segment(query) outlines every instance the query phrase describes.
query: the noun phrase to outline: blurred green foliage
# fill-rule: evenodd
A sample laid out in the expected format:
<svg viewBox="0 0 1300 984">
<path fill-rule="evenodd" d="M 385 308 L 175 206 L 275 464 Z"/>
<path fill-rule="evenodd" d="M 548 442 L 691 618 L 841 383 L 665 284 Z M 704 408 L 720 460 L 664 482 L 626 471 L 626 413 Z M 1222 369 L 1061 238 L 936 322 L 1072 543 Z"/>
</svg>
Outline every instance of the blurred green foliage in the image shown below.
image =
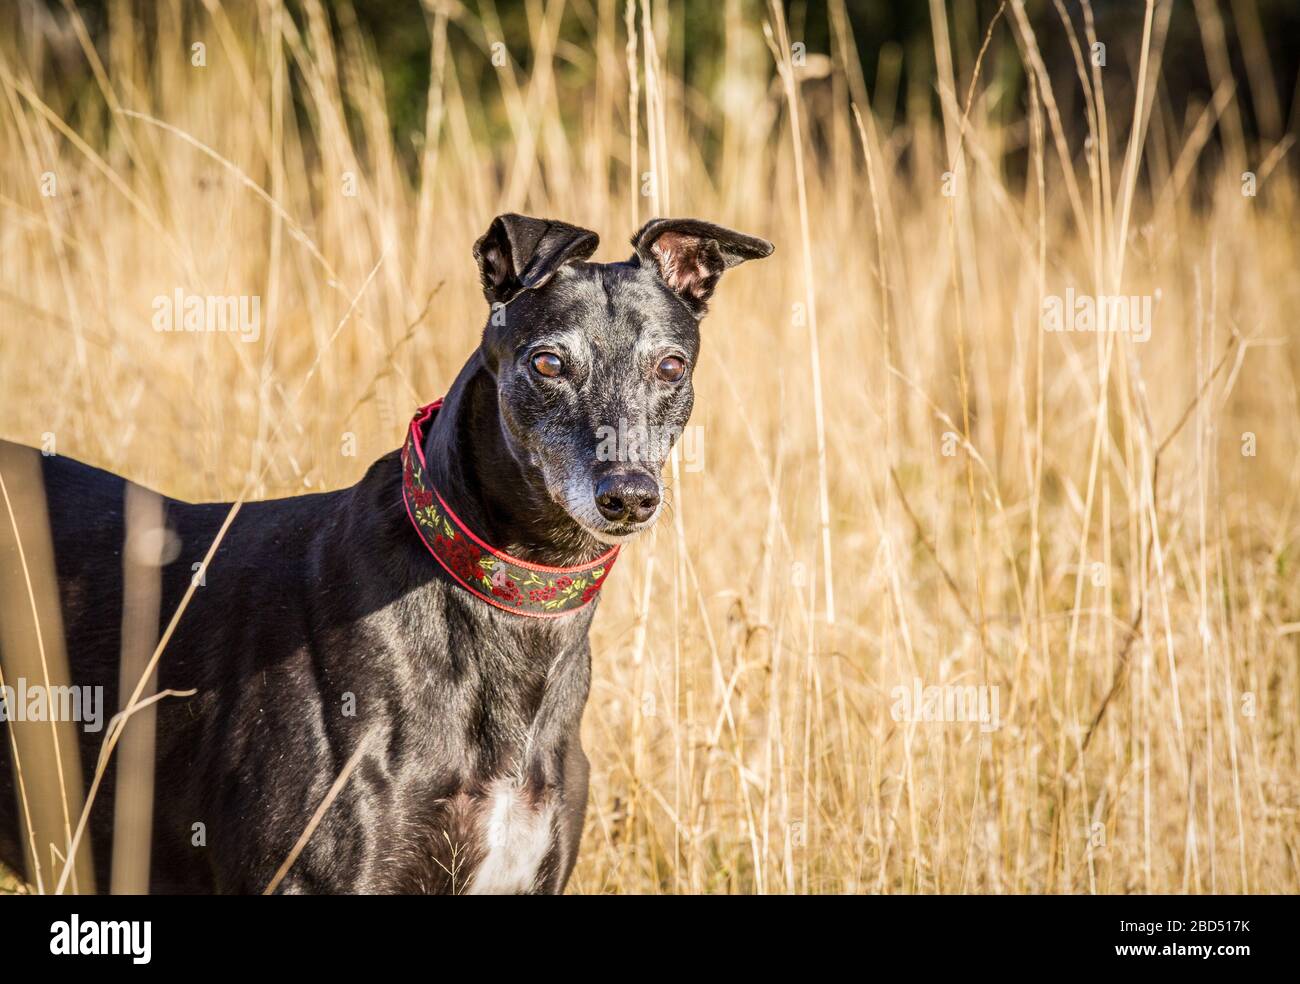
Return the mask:
<svg viewBox="0 0 1300 984">
<path fill-rule="evenodd" d="M 916 93 L 925 92 L 931 111 L 938 113 L 929 2 L 925 0 L 844 0 L 863 72 L 878 112 L 916 110 Z M 409 152 L 423 127 L 430 74 L 431 18 L 422 0 L 322 0 L 338 32 L 355 22 L 369 41 L 383 71 L 389 116 L 400 147 Z M 1266 77 L 1281 110 L 1283 129 L 1296 130 L 1297 77 L 1300 72 L 1300 3 L 1295 0 L 1212 0 L 1225 24 L 1232 70 L 1248 138 L 1261 134 L 1253 86 Z M 515 69 L 525 77 L 532 66 L 533 17 L 543 16 L 552 0 L 464 0 L 465 17 L 454 17 L 448 27 L 448 49 L 467 103 L 482 107 L 474 122 L 494 138 L 509 132 L 500 97 L 499 69 L 491 63 L 489 43 L 501 40 Z M 724 15 L 729 7 L 757 28 L 767 16 L 766 0 L 655 0 L 656 17 L 668 22 L 666 61 L 698 92 L 712 93 L 723 69 Z M 1159 0 L 1175 4 L 1162 69 L 1165 98 L 1177 119 L 1209 101 L 1212 89 L 1194 0 Z M 595 25 L 602 15 L 615 21 L 621 47 L 626 0 L 566 0 L 555 64 L 561 93 L 580 106 L 583 88 L 595 82 Z M 1131 103 L 1130 80 L 1135 77 L 1145 6 L 1144 0 L 1093 0 L 1098 36 L 1107 44 L 1107 91 L 1112 113 Z M 1073 55 L 1054 0 L 1027 0 L 1026 7 L 1067 122 L 1081 122 L 1083 110 Z M 961 83 L 968 79 L 976 54 L 1001 0 L 943 0 L 952 36 L 953 55 Z M 985 70 L 987 78 L 997 78 L 1003 109 L 1018 112 L 1025 100 L 1025 79 L 1007 11 L 994 36 Z M 804 44 L 808 53 L 829 53 L 832 41 L 829 0 L 785 0 L 791 38 Z M 889 67 L 902 55 L 895 105 L 883 107 L 874 91 L 884 59 Z M 102 42 L 108 0 L 75 0 L 95 37 Z M 1241 16 L 1256 13 L 1266 51 L 1250 50 L 1237 33 Z M 18 0 L 19 7 L 43 5 L 55 21 L 66 17 L 61 0 Z M 1082 0 L 1058 0 L 1082 33 Z M 140 23 L 149 24 L 152 0 L 133 3 Z M 284 0 L 293 17 L 303 22 L 303 0 Z M 485 38 L 478 24 L 500 24 L 500 37 Z M 192 6 L 202 16 L 199 0 L 176 0 Z M 79 85 L 86 79 L 64 78 L 65 85 Z M 765 50 L 762 71 L 772 71 Z M 245 0 L 226 3 L 237 9 Z"/>
</svg>

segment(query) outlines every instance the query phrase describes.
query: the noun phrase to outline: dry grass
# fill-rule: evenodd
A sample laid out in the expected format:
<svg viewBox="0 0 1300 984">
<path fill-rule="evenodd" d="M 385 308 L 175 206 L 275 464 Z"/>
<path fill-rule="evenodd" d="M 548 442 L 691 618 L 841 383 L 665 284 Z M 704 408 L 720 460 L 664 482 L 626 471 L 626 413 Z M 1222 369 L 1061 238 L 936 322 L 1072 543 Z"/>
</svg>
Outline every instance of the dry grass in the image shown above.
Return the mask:
<svg viewBox="0 0 1300 984">
<path fill-rule="evenodd" d="M 446 388 L 486 319 L 469 248 L 496 212 L 515 210 L 580 222 L 605 237 L 597 258 L 625 258 L 630 232 L 652 213 L 701 216 L 774 240 L 778 254 L 725 277 L 705 328 L 694 421 L 703 428 L 704 468 L 676 467 L 673 518 L 624 556 L 595 623 L 594 686 L 583 735 L 594 766 L 589 824 L 573 886 L 579 892 L 1300 892 L 1300 590 L 1294 586 L 1300 423 L 1292 324 L 1300 303 L 1296 181 L 1283 144 L 1247 145 L 1229 125 L 1222 160 L 1202 153 L 1212 125 L 1238 113 L 1230 90 L 1202 118 L 1170 119 L 1160 76 L 1165 3 L 1133 16 L 1142 78 L 1079 70 L 1110 101 L 1084 100 L 1094 139 L 1062 149 L 1056 93 L 1039 74 L 1026 111 L 1000 105 L 1000 87 L 973 67 L 984 32 L 953 46 L 945 23 L 934 43 L 943 119 L 931 119 L 925 87 L 908 95 L 906 115 L 874 111 L 835 2 L 833 59 L 786 60 L 786 26 L 754 3 L 728 2 L 722 82 L 705 92 L 684 85 L 666 10 L 620 3 L 530 3 L 532 36 L 504 38 L 514 57 L 492 89 L 466 92 L 457 68 L 499 39 L 493 19 L 427 0 L 433 82 L 414 168 L 394 146 L 375 58 L 344 15 L 338 42 L 315 1 L 293 20 L 272 3 L 161 5 L 157 43 L 145 45 L 122 0 L 100 52 L 99 86 L 70 105 L 54 86 L 57 59 L 87 60 L 73 32 L 0 41 L 0 433 L 32 446 L 53 433 L 59 450 L 184 498 L 233 499 L 253 477 L 254 497 L 342 487 L 398 442 L 408 413 Z M 176 290 L 261 296 L 263 334 L 253 345 L 224 334 L 155 333 L 150 302 Z M 1042 331 L 1041 298 L 1075 292 L 1156 296 L 1151 339 Z M 935 683 L 998 687 L 1001 728 L 896 719 L 893 687 Z M 1035 66 L 1035 37 L 1013 3 L 993 27 L 991 52 Z M 1243 197 L 1238 173 L 1258 174 L 1258 196 Z M 1132 140 L 1133 89 L 1148 93 Z M 189 64 L 193 41 L 206 43 L 207 67 Z M 55 174 L 57 194 L 41 196 L 41 173 Z"/>
</svg>

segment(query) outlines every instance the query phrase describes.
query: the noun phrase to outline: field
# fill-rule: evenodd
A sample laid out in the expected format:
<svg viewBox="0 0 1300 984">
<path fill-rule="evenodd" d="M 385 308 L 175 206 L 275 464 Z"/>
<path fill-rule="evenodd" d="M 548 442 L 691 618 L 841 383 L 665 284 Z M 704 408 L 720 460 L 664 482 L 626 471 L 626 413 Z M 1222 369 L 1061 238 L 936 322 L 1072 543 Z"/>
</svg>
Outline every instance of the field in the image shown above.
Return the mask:
<svg viewBox="0 0 1300 984">
<path fill-rule="evenodd" d="M 1291 136 L 1244 137 L 1233 86 L 1193 114 L 1171 112 L 1162 73 L 1170 4 L 1132 4 L 1129 68 L 1090 60 L 1089 18 L 1029 20 L 1017 2 L 975 25 L 932 2 L 934 73 L 892 99 L 898 66 L 864 75 L 841 3 L 829 3 L 829 51 L 805 50 L 781 9 L 735 0 L 715 6 L 722 38 L 711 74 L 684 73 L 677 5 L 529 1 L 525 31 L 505 36 L 494 9 L 426 2 L 430 88 L 416 131 L 395 133 L 376 50 L 343 5 L 166 3 L 146 27 L 122 0 L 95 47 L 76 16 L 0 42 L 0 436 L 107 467 L 181 499 L 253 499 L 346 486 L 399 441 L 412 410 L 442 393 L 477 342 L 486 316 L 470 246 L 500 211 L 561 218 L 600 232 L 599 260 L 625 259 L 630 235 L 652 215 L 696 216 L 773 240 L 776 255 L 726 274 L 705 321 L 693 427 L 672 469 L 672 509 L 650 537 L 625 551 L 594 624 L 594 686 L 583 729 L 594 773 L 584 846 L 570 891 L 585 893 L 1300 893 L 1299 365 L 1292 337 L 1300 298 L 1300 206 Z M 157 331 L 157 300 L 177 293 L 259 298 L 257 333 Z M 1079 298 L 1129 297 L 1127 330 L 1068 330 Z M 1048 73 L 1037 40 L 1043 24 L 1078 39 L 1078 71 Z M 54 84 L 67 63 L 91 81 L 73 94 Z M 468 84 L 470 59 L 492 66 Z"/>
</svg>

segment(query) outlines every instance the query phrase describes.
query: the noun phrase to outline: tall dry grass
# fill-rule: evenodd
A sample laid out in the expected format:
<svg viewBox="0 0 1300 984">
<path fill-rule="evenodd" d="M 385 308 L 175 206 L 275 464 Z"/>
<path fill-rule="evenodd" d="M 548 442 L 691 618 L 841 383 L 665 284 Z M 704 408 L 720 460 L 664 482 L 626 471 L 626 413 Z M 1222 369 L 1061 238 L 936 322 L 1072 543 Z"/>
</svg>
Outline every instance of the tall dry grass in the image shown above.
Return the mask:
<svg viewBox="0 0 1300 984">
<path fill-rule="evenodd" d="M 718 83 L 696 90 L 683 80 L 676 5 L 529 0 L 529 36 L 503 37 L 495 11 L 425 0 L 432 78 L 423 130 L 410 159 L 394 143 L 375 54 L 344 5 L 331 16 L 320 3 L 159 4 L 157 37 L 147 44 L 128 0 L 114 0 L 107 33 L 93 52 L 75 12 L 0 43 L 0 433 L 116 470 L 180 498 L 270 496 L 345 486 L 398 441 L 410 411 L 444 391 L 486 320 L 469 247 L 498 211 L 557 216 L 601 232 L 600 259 L 625 258 L 629 234 L 651 214 L 697 215 L 773 239 L 777 255 L 727 275 L 705 323 L 694 420 L 703 433 L 703 468 L 675 461 L 672 517 L 625 555 L 595 623 L 593 692 L 583 728 L 594 769 L 588 826 L 573 886 L 579 892 L 1292 892 L 1300 890 L 1300 592 L 1295 585 L 1300 420 L 1293 335 L 1300 239 L 1288 140 L 1247 141 L 1230 77 L 1204 112 L 1174 119 L 1160 71 L 1170 4 L 1134 5 L 1131 74 L 1089 65 L 1091 15 L 1069 21 L 1081 60 L 1069 78 L 1090 140 L 1062 117 L 1063 94 L 1018 1 L 972 35 L 933 0 L 935 78 L 916 78 L 895 115 L 896 59 L 865 80 L 841 2 L 830 3 L 832 51 L 796 60 L 780 9 L 726 0 Z M 152 298 L 179 288 L 191 293 L 261 296 L 261 339 L 152 331 Z M 1154 296 L 1151 338 L 1042 331 L 1041 298 L 1066 292 Z M 905 719 L 893 689 L 914 683 L 997 687 L 1000 729 Z M 503 41 L 512 56 L 489 88 L 466 89 L 459 68 Z M 1005 106 L 992 55 L 1021 64 L 1032 80 L 1027 106 Z M 89 66 L 97 85 L 72 102 L 56 83 L 68 61 Z M 1214 4 L 1196 4 L 1213 65 L 1224 66 Z M 1258 194 L 1242 195 L 1241 170 L 1257 174 Z M 206 67 L 191 65 L 193 43 L 206 44 Z"/>
</svg>

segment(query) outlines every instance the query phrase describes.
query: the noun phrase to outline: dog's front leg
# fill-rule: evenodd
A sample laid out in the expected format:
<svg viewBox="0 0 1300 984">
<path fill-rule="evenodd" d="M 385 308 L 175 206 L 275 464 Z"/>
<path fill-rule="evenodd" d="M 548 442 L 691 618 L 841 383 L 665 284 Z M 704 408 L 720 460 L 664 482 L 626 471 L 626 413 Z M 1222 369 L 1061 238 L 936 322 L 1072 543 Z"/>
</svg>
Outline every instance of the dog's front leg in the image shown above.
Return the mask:
<svg viewBox="0 0 1300 984">
<path fill-rule="evenodd" d="M 563 893 L 575 865 L 583 831 L 588 797 L 590 767 L 588 758 L 582 748 L 576 730 L 570 741 L 565 761 L 564 800 L 560 837 L 562 863 L 555 886 L 555 895 Z"/>
</svg>

